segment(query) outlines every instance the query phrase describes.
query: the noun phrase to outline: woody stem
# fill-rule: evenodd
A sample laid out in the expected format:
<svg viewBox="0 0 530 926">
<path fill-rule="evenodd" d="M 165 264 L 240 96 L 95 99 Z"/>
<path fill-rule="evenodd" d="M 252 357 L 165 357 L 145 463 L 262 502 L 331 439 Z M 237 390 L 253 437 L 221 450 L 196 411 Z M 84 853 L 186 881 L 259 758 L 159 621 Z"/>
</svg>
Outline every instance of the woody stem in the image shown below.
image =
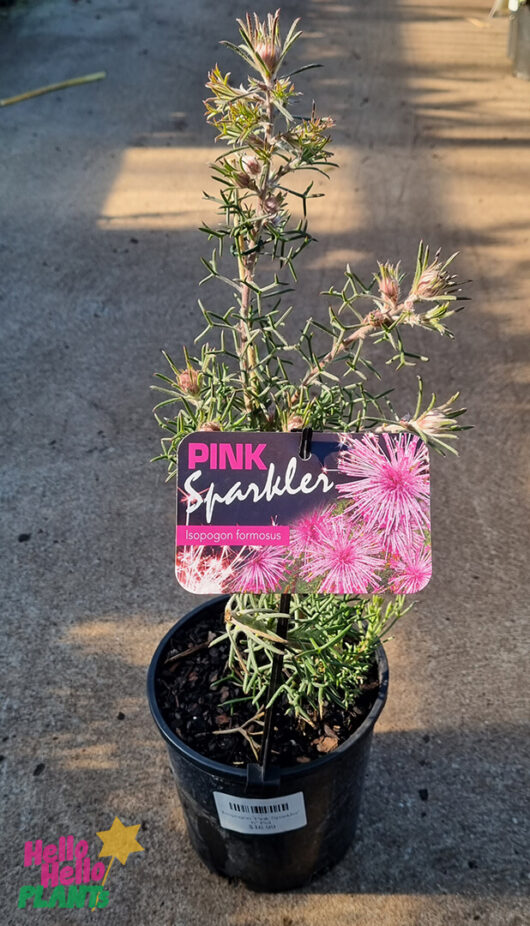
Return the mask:
<svg viewBox="0 0 530 926">
<path fill-rule="evenodd" d="M 251 339 L 251 324 L 250 320 L 251 304 L 251 290 L 247 283 L 253 281 L 253 274 L 243 257 L 238 258 L 239 273 L 241 281 L 241 318 L 239 329 L 240 350 L 239 355 L 241 378 L 244 397 L 245 409 L 251 415 L 255 409 L 255 401 L 252 395 L 252 388 L 256 380 L 255 368 L 256 364 L 256 351 Z M 239 241 L 240 252 L 244 245 L 242 237 Z"/>
</svg>

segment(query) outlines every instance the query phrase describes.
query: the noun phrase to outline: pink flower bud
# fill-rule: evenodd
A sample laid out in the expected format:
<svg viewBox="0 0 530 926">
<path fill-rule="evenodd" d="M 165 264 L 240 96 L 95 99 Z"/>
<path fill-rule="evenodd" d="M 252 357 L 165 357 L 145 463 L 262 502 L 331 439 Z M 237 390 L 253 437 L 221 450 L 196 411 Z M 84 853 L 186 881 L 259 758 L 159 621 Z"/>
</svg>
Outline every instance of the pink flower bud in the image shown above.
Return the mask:
<svg viewBox="0 0 530 926">
<path fill-rule="evenodd" d="M 254 185 L 252 178 L 244 171 L 239 171 L 236 176 L 236 180 L 239 187 L 244 188 L 248 188 Z"/>
<path fill-rule="evenodd" d="M 272 41 L 263 40 L 265 41 L 259 41 L 255 46 L 255 50 L 263 62 L 270 73 L 273 74 L 277 66 L 279 58 L 278 49 Z"/>
<path fill-rule="evenodd" d="M 244 21 L 238 20 L 239 24 L 246 34 L 255 53 L 256 67 L 263 73 L 263 65 L 266 70 L 265 77 L 273 77 L 280 61 L 282 47 L 279 30 L 279 17 L 280 13 L 278 9 L 275 14 L 269 13 L 265 21 L 260 21 L 256 12 L 252 18 L 248 12 Z"/>
<path fill-rule="evenodd" d="M 241 164 L 244 171 L 249 175 L 253 177 L 257 177 L 261 173 L 262 166 L 260 162 L 256 156 L 252 155 L 244 155 L 241 159 Z"/>
<path fill-rule="evenodd" d="M 199 381 L 197 372 L 195 370 L 188 368 L 180 373 L 178 377 L 178 385 L 182 391 L 190 395 L 197 395 L 199 392 Z"/>
<path fill-rule="evenodd" d="M 416 298 L 423 299 L 429 299 L 440 297 L 452 292 L 456 286 L 456 278 L 449 273 L 446 269 L 450 261 L 442 264 L 438 258 L 438 252 L 434 260 L 422 272 L 417 283 L 411 292 Z"/>
<path fill-rule="evenodd" d="M 282 198 L 280 194 L 276 195 L 269 193 L 263 201 L 263 205 L 266 212 L 271 216 L 276 215 L 280 210 L 282 203 Z"/>
<path fill-rule="evenodd" d="M 412 421 L 412 424 L 416 424 L 423 432 L 430 436 L 444 435 L 448 431 L 458 429 L 455 419 L 462 413 L 463 409 L 456 411 L 453 406 L 460 393 L 456 393 L 446 402 L 440 405 L 429 409 L 425 411 L 416 419 Z"/>
<path fill-rule="evenodd" d="M 212 432 L 221 431 L 222 429 L 218 423 L 214 421 L 210 421 L 200 426 L 198 430 L 204 432 Z"/>
<path fill-rule="evenodd" d="M 384 301 L 392 306 L 397 305 L 400 293 L 399 280 L 399 264 L 396 266 L 387 263 L 379 265 L 379 274 L 375 277 L 379 288 L 380 295 Z"/>
<path fill-rule="evenodd" d="M 387 278 L 381 282 L 380 289 L 380 293 L 391 301 L 396 302 L 399 297 L 399 287 L 396 281 L 389 278 Z"/>
<path fill-rule="evenodd" d="M 430 266 L 421 275 L 415 290 L 416 294 L 421 297 L 433 297 L 443 290 L 443 286 L 439 275 L 438 268 L 434 265 Z"/>
<path fill-rule="evenodd" d="M 304 420 L 302 416 L 297 414 L 292 414 L 288 416 L 287 425 L 287 431 L 299 430 L 303 429 L 304 425 Z"/>
<path fill-rule="evenodd" d="M 379 310 L 374 310 L 368 314 L 365 319 L 366 323 L 370 325 L 375 328 L 379 328 L 389 323 L 389 316 L 383 312 Z"/>
</svg>

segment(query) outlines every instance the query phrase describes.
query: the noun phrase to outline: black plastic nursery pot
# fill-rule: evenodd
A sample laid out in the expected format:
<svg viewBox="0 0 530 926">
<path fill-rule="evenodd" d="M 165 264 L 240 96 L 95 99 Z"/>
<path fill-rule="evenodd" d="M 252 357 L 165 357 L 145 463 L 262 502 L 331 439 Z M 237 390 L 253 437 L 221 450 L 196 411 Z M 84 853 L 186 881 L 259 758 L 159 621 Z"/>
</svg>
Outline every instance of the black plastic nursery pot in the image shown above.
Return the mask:
<svg viewBox="0 0 530 926">
<path fill-rule="evenodd" d="M 156 683 L 158 672 L 173 637 L 183 628 L 206 617 L 222 614 L 228 597 L 223 596 L 200 605 L 182 618 L 166 635 L 158 646 L 149 668 L 147 685 L 150 710 L 167 747 L 192 844 L 209 869 L 223 876 L 241 880 L 252 890 L 270 892 L 298 888 L 339 861 L 353 841 L 360 808 L 362 790 L 374 726 L 385 704 L 388 690 L 388 666 L 383 647 L 378 648 L 376 656 L 379 680 L 378 694 L 367 716 L 355 732 L 330 754 L 301 765 L 269 768 L 264 781 L 257 764 L 239 768 L 213 761 L 186 745 L 166 724 L 157 702 Z"/>
</svg>

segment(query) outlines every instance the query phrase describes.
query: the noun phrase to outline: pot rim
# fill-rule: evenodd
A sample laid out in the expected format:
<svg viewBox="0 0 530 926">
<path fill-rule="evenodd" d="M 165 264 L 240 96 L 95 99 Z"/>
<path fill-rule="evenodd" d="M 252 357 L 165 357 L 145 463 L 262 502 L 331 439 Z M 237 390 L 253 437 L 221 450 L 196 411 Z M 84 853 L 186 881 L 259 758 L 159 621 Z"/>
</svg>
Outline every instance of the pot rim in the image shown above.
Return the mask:
<svg viewBox="0 0 530 926">
<path fill-rule="evenodd" d="M 155 680 L 160 658 L 171 638 L 179 627 L 190 621 L 207 607 L 217 603 L 221 604 L 228 600 L 228 594 L 212 598 L 200 604 L 180 618 L 163 637 L 153 655 L 147 674 L 147 694 L 150 710 L 154 720 L 166 742 L 181 753 L 185 758 L 209 772 L 245 781 L 247 774 L 247 766 L 237 767 L 216 761 L 200 753 L 185 743 L 168 725 L 162 715 L 156 697 Z M 388 692 L 389 676 L 388 662 L 384 648 L 380 643 L 375 652 L 379 677 L 379 688 L 377 696 L 372 707 L 360 726 L 339 746 L 331 753 L 303 764 L 277 767 L 277 772 L 282 779 L 294 777 L 303 777 L 331 762 L 343 754 L 365 735 L 368 729 L 374 726 L 385 704 Z"/>
</svg>

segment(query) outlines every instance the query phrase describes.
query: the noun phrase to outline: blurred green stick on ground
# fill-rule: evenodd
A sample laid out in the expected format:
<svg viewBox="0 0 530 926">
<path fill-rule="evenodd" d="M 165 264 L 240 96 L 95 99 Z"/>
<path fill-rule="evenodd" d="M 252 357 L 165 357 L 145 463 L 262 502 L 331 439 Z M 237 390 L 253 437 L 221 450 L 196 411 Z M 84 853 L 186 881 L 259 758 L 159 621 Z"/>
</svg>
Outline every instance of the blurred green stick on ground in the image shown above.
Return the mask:
<svg viewBox="0 0 530 926">
<path fill-rule="evenodd" d="M 0 107 L 6 106 L 20 102 L 48 93 L 71 87 L 101 80 L 107 76 L 105 71 L 95 73 L 44 86 L 21 94 L 0 100 Z"/>
</svg>

